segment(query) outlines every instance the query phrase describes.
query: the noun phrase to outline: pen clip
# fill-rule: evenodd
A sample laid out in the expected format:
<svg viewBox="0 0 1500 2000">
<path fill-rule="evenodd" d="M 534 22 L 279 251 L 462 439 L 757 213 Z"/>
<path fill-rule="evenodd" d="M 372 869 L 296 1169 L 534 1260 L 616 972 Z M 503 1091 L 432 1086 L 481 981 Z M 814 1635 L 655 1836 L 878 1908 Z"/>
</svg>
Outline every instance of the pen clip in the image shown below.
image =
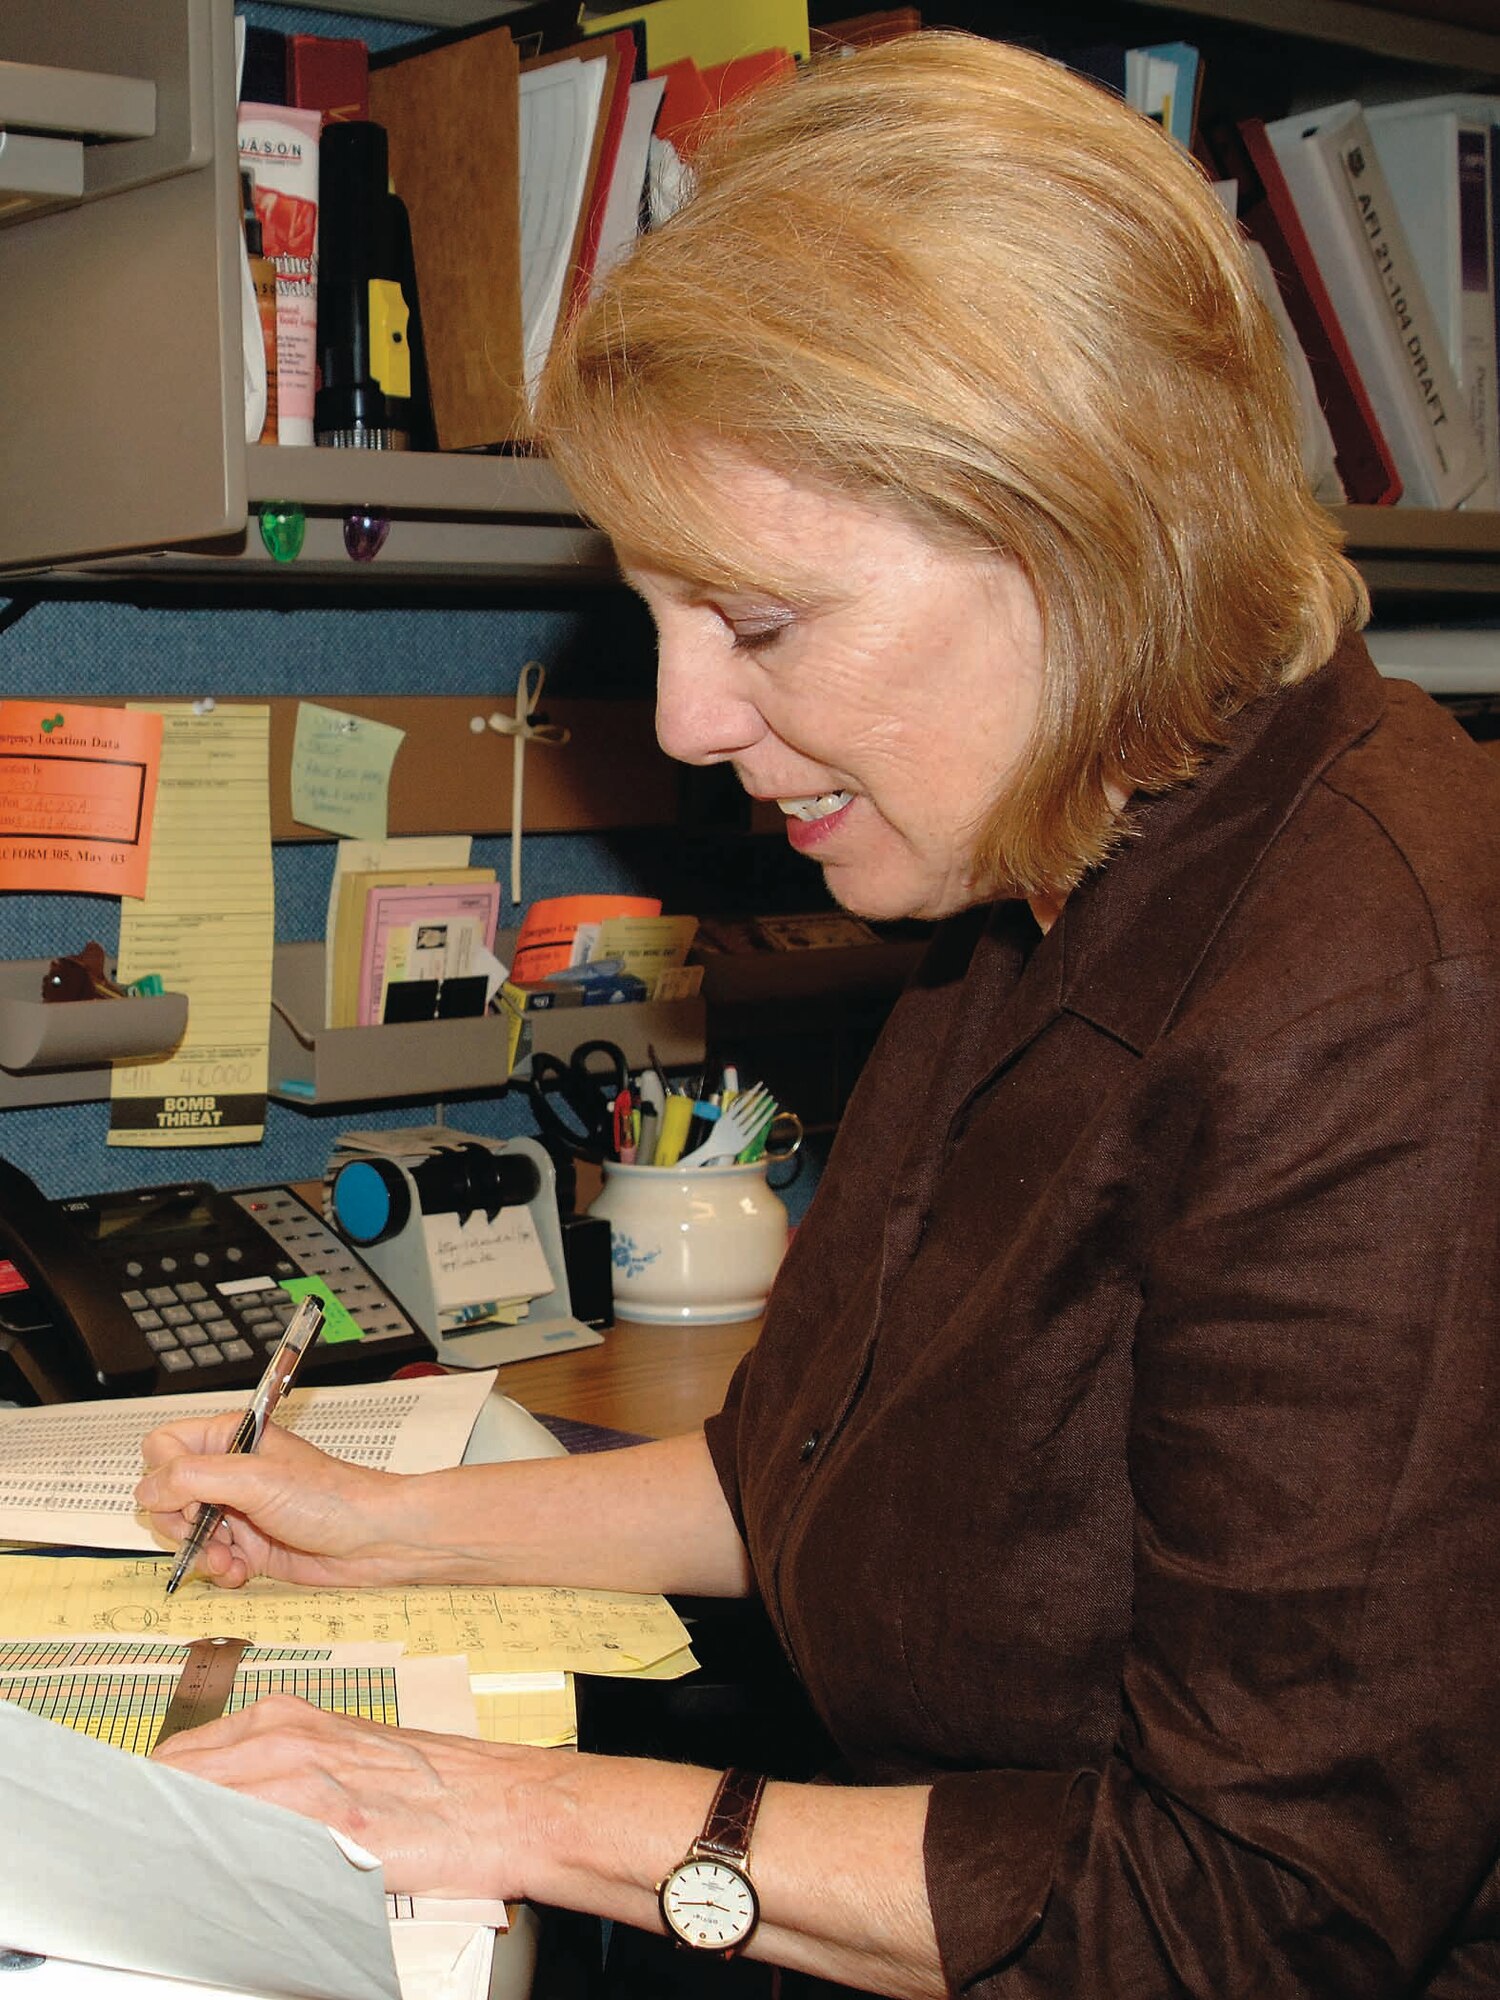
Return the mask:
<svg viewBox="0 0 1500 2000">
<path fill-rule="evenodd" d="M 257 1447 L 272 1413 L 290 1386 L 304 1355 L 320 1333 L 325 1315 L 322 1302 L 310 1292 L 301 1302 L 285 1329 L 256 1391 L 241 1427 L 230 1447 L 231 1452 L 252 1451 Z M 247 1433 L 246 1441 L 241 1445 L 240 1436 Z"/>
</svg>

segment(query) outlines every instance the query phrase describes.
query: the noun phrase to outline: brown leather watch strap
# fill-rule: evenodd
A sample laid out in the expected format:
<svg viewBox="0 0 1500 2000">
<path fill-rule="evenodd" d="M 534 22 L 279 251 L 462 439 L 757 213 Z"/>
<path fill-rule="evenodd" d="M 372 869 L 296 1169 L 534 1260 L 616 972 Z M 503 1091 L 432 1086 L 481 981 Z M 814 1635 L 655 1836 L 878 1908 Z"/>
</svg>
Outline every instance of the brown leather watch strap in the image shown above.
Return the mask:
<svg viewBox="0 0 1500 2000">
<path fill-rule="evenodd" d="M 695 1853 L 715 1855 L 742 1863 L 748 1853 L 752 1831 L 766 1783 L 764 1775 L 732 1768 L 725 1772 L 714 1795 L 703 1830 L 695 1844 Z"/>
</svg>

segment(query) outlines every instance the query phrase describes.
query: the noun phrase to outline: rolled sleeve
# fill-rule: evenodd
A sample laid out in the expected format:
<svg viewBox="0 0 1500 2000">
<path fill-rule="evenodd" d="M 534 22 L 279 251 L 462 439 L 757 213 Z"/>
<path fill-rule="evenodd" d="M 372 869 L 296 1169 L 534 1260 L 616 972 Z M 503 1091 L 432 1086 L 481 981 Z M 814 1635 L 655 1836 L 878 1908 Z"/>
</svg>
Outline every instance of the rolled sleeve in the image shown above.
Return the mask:
<svg viewBox="0 0 1500 2000">
<path fill-rule="evenodd" d="M 1016 1955 L 1040 1926 L 1058 1869 L 1069 1803 L 1077 1793 L 1080 1812 L 1086 1814 L 1095 1785 L 1092 1773 L 949 1773 L 932 1786 L 924 1836 L 926 1886 L 947 1985 L 955 1993 L 967 1993 Z"/>
<path fill-rule="evenodd" d="M 704 1430 L 710 1456 L 741 1539 L 746 1539 L 747 1530 L 740 1482 L 738 1453 L 740 1416 L 746 1378 L 754 1349 L 739 1362 L 728 1386 L 720 1410 L 706 1420 Z"/>
</svg>

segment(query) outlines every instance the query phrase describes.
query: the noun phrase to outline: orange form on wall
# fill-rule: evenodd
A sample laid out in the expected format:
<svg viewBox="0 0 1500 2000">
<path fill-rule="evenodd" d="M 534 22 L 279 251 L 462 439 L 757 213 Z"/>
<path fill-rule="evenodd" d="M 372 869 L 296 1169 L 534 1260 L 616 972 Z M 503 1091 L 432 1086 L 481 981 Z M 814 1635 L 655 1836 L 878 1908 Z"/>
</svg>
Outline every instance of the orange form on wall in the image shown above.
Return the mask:
<svg viewBox="0 0 1500 2000">
<path fill-rule="evenodd" d="M 108 707 L 0 700 L 0 889 L 85 892 L 141 897 L 145 892 L 162 734 L 161 716 Z"/>
</svg>

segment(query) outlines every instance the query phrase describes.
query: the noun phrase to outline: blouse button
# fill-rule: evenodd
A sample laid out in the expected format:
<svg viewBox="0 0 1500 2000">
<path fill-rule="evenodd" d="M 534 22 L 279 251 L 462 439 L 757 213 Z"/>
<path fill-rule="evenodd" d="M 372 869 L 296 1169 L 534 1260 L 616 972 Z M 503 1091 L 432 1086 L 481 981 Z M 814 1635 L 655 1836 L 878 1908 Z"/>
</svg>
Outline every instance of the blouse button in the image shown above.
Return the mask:
<svg viewBox="0 0 1500 2000">
<path fill-rule="evenodd" d="M 804 1463 L 810 1460 L 817 1450 L 821 1441 L 821 1432 L 815 1428 L 810 1431 L 803 1439 L 799 1448 L 799 1457 Z"/>
</svg>

